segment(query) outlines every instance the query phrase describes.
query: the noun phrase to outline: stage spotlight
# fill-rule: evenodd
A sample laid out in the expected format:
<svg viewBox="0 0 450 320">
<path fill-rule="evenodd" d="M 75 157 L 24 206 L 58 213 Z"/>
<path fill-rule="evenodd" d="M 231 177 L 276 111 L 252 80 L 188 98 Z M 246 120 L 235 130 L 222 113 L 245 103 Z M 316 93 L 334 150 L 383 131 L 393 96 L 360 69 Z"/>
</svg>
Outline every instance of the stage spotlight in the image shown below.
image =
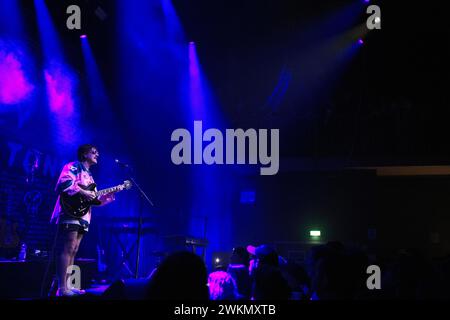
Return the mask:
<svg viewBox="0 0 450 320">
<path fill-rule="evenodd" d="M 81 35 L 80 36 L 81 39 L 87 38 L 87 35 L 85 34 Z"/>
<path fill-rule="evenodd" d="M 360 45 L 363 45 L 364 43 L 363 39 L 359 39 L 358 42 Z"/>
<path fill-rule="evenodd" d="M 190 45 L 194 45 L 195 44 L 194 41 L 190 41 L 189 44 Z"/>
<path fill-rule="evenodd" d="M 212 255 L 212 268 L 217 271 L 218 270 L 220 270 L 225 271 L 228 266 L 228 262 L 230 259 L 230 253 L 228 252 L 214 252 Z"/>
</svg>

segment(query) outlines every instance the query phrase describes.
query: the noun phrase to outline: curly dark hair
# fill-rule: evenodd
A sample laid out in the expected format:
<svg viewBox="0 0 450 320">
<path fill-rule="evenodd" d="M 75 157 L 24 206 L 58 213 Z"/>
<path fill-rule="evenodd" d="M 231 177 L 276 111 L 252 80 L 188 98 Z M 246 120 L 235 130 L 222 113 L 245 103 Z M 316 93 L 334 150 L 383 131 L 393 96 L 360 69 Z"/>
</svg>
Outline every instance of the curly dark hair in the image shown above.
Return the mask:
<svg viewBox="0 0 450 320">
<path fill-rule="evenodd" d="M 84 161 L 85 159 L 85 155 L 88 153 L 93 149 L 97 149 L 97 147 L 93 145 L 89 144 L 84 144 L 80 146 L 79 147 L 77 151 L 77 156 L 79 161 Z"/>
</svg>

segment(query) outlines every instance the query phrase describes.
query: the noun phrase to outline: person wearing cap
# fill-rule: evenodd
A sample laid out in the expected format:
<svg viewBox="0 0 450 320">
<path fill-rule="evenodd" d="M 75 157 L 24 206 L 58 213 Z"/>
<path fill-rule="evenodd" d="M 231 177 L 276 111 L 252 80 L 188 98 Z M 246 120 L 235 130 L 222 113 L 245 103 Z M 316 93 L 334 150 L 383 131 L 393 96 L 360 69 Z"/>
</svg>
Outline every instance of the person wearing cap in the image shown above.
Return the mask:
<svg viewBox="0 0 450 320">
<path fill-rule="evenodd" d="M 260 265 L 266 265 L 274 267 L 279 267 L 279 258 L 277 253 L 275 249 L 268 245 L 263 244 L 257 247 L 251 245 L 247 246 L 247 250 L 249 254 L 253 257 L 250 261 L 249 270 L 250 274 L 252 274 L 253 270 L 257 268 Z"/>
<path fill-rule="evenodd" d="M 250 245 L 246 247 L 249 254 L 253 257 L 250 261 L 249 271 L 252 279 L 252 287 L 251 300 L 289 300 L 291 295 L 291 290 L 287 282 L 283 276 L 279 268 L 279 257 L 277 251 L 271 246 L 263 244 L 263 245 L 256 247 Z"/>
</svg>

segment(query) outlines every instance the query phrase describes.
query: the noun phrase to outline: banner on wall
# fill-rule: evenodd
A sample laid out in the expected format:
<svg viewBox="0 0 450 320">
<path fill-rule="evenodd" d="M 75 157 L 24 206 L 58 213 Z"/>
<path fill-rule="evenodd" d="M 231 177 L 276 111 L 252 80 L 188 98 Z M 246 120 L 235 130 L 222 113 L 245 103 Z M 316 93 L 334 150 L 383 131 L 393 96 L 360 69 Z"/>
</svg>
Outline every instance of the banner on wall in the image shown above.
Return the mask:
<svg viewBox="0 0 450 320">
<path fill-rule="evenodd" d="M 32 146 L 23 145 L 14 141 L 0 140 L 0 259 L 14 259 L 21 245 L 25 243 L 32 253 L 41 253 L 47 250 L 51 241 L 51 236 L 49 220 L 56 196 L 54 189 L 57 178 L 64 161 L 52 155 L 41 152 Z"/>
</svg>

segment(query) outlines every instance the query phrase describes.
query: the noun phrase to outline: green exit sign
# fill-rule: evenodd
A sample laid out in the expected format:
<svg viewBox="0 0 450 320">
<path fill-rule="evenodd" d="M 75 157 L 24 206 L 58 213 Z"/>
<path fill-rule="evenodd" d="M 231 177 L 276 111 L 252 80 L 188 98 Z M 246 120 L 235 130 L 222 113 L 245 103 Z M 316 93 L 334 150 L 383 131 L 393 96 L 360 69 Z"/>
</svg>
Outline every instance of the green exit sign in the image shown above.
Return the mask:
<svg viewBox="0 0 450 320">
<path fill-rule="evenodd" d="M 310 232 L 310 236 L 313 237 L 320 237 L 321 235 L 321 231 L 319 230 L 311 230 Z"/>
</svg>

